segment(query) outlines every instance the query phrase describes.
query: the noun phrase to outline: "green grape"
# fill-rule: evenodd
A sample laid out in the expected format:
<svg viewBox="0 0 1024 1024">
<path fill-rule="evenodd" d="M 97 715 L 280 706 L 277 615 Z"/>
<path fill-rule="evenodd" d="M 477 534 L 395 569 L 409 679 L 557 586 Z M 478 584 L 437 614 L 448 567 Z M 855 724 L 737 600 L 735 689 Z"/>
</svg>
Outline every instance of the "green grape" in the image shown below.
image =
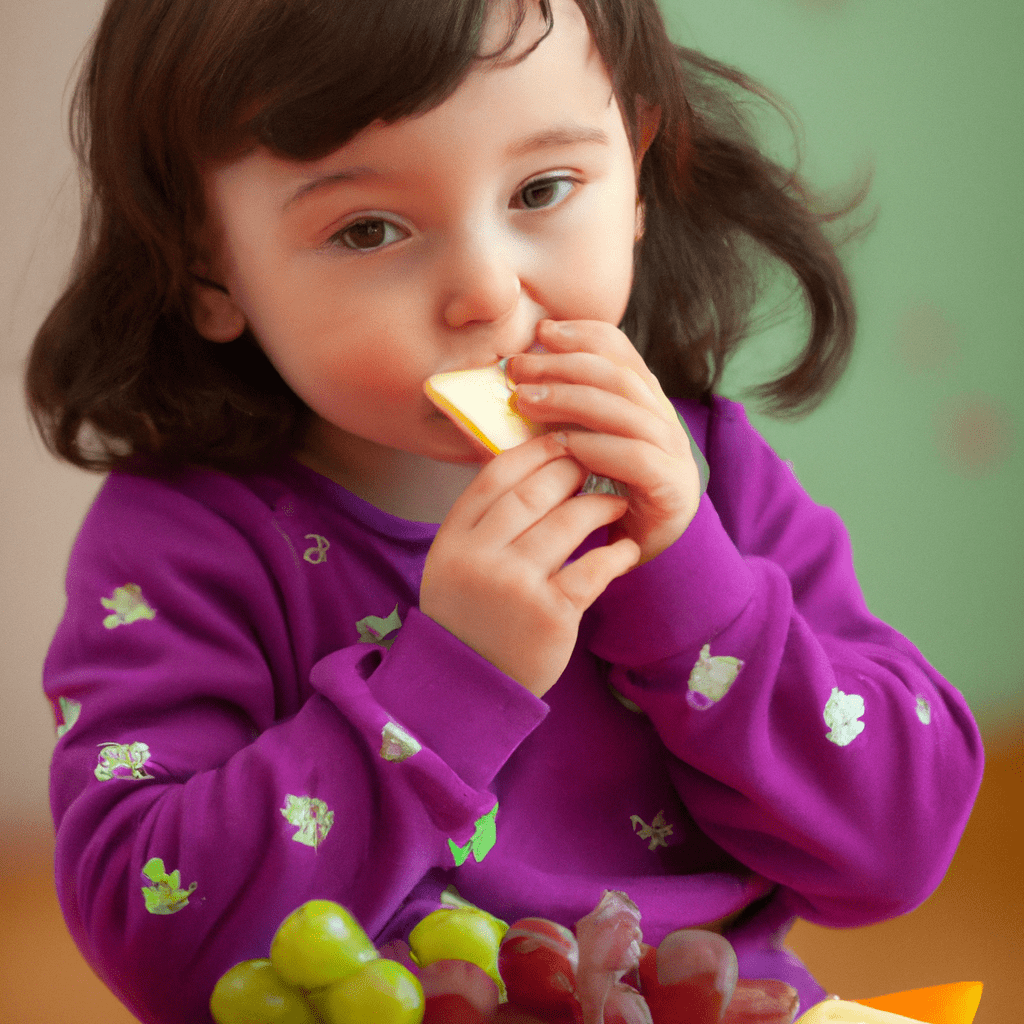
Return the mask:
<svg viewBox="0 0 1024 1024">
<path fill-rule="evenodd" d="M 236 964 L 218 980 L 210 999 L 210 1011 L 217 1024 L 314 1024 L 313 1014 L 303 994 L 282 981 L 268 959 L 253 959 Z"/>
<path fill-rule="evenodd" d="M 330 900 L 314 899 L 300 906 L 284 919 L 271 943 L 270 958 L 279 976 L 287 983 L 306 989 L 320 988 L 336 982 L 378 957 L 377 951 L 357 921 L 346 908 Z"/>
<path fill-rule="evenodd" d="M 422 987 L 418 979 L 402 964 L 382 958 L 371 962 L 317 994 L 317 1008 L 327 1024 L 420 1024 L 424 1017 L 425 1000 Z"/>
<path fill-rule="evenodd" d="M 479 909 L 442 907 L 423 918 L 412 930 L 409 936 L 409 943 L 414 960 L 422 966 L 441 960 L 462 960 L 479 966 L 493 978 L 503 994 L 504 988 L 498 969 L 498 951 L 507 926 L 491 915 Z"/>
</svg>

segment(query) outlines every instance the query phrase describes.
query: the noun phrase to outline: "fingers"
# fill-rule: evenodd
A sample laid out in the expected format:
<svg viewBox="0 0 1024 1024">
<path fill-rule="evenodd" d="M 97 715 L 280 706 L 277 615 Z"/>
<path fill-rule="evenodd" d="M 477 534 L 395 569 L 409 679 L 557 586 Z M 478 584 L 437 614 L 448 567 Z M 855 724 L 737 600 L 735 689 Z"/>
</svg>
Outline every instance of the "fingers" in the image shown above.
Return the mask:
<svg viewBox="0 0 1024 1024">
<path fill-rule="evenodd" d="M 611 324 L 585 321 L 566 323 L 542 321 L 537 330 L 546 351 L 521 353 L 508 361 L 506 373 L 516 390 L 516 406 L 532 421 L 548 424 L 573 424 L 589 430 L 645 440 L 679 456 L 688 445 L 675 411 L 656 380 L 626 336 Z"/>
<path fill-rule="evenodd" d="M 684 451 L 679 448 L 679 455 L 666 451 L 664 446 L 652 443 L 638 443 L 635 439 L 606 433 L 589 433 L 585 431 L 568 431 L 564 435 L 572 455 L 592 473 L 625 484 L 636 498 L 646 495 L 646 501 L 660 505 L 659 493 L 681 491 L 699 500 L 700 480 L 696 465 L 688 448 Z"/>
<path fill-rule="evenodd" d="M 687 434 L 674 408 L 626 336 L 613 325 L 594 321 L 540 322 L 537 335 L 543 350 L 523 353 L 509 360 L 506 371 L 516 388 L 516 405 L 530 420 L 560 429 L 569 454 L 590 472 L 626 485 L 631 505 L 609 534 L 629 536 L 641 547 L 641 561 L 650 560 L 681 536 L 696 513 L 700 496 L 700 478 Z"/>
<path fill-rule="evenodd" d="M 542 573 L 550 575 L 558 571 L 572 554 L 589 535 L 599 528 L 610 524 L 621 518 L 628 508 L 628 499 L 617 495 L 592 494 L 571 496 L 511 542 L 509 546 L 518 557 L 538 566 Z"/>
<path fill-rule="evenodd" d="M 674 410 L 662 391 L 660 383 L 626 335 L 612 324 L 598 321 L 582 321 L 560 322 L 544 320 L 538 324 L 537 332 L 538 340 L 544 348 L 553 353 L 585 353 L 602 358 L 632 372 L 654 398 L 661 410 L 674 417 Z M 524 357 L 518 356 L 512 361 L 513 365 Z"/>
<path fill-rule="evenodd" d="M 578 559 L 566 565 L 553 577 L 552 582 L 573 605 L 582 610 L 588 608 L 600 595 L 612 580 L 623 575 L 639 563 L 641 556 L 640 547 L 631 538 L 623 537 L 611 544 L 591 550 Z"/>
<path fill-rule="evenodd" d="M 660 398 L 634 368 L 600 355 L 588 352 L 559 353 L 525 353 L 510 360 L 508 371 L 520 400 L 525 397 L 523 391 L 568 382 L 617 395 L 662 416 L 665 410 Z"/>
<path fill-rule="evenodd" d="M 622 496 L 598 494 L 584 495 L 578 494 L 589 472 L 568 455 L 564 444 L 554 435 L 544 435 L 501 454 L 484 467 L 459 499 L 437 533 L 443 543 L 449 536 L 463 536 L 481 556 L 509 559 L 532 566 L 537 579 L 554 575 L 591 532 L 622 517 L 629 504 Z"/>
<path fill-rule="evenodd" d="M 581 489 L 587 473 L 573 458 L 566 456 L 547 463 L 518 482 L 496 498 L 477 523 L 476 530 L 482 539 L 492 538 L 495 543 L 512 543 L 557 509 Z"/>
<path fill-rule="evenodd" d="M 639 400 L 587 384 L 550 382 L 538 385 L 517 385 L 516 405 L 520 412 L 535 422 L 579 427 L 585 430 L 635 439 L 657 446 L 674 455 L 682 454 L 685 437 L 674 414 L 669 422 L 649 392 Z"/>
<path fill-rule="evenodd" d="M 474 529 L 500 498 L 526 482 L 541 469 L 560 459 L 564 464 L 538 484 L 533 482 L 518 496 L 525 510 L 532 505 L 539 509 L 544 501 L 539 493 L 545 483 L 556 490 L 549 497 L 556 503 L 575 490 L 567 489 L 561 499 L 557 497 L 557 480 L 562 477 L 565 489 L 571 487 L 572 473 L 567 472 L 572 466 L 576 475 L 584 473 L 569 456 L 564 442 L 556 434 L 550 433 L 533 439 L 505 452 L 488 462 L 455 503 L 439 532 L 445 531 Z"/>
</svg>

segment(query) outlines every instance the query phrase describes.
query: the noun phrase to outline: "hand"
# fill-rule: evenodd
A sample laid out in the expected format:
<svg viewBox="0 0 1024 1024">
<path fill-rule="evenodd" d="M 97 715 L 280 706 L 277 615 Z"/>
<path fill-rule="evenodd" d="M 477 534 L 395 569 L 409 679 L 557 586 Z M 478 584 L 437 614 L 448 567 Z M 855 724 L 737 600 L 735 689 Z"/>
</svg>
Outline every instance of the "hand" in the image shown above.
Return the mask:
<svg viewBox="0 0 1024 1024">
<path fill-rule="evenodd" d="M 611 324 L 594 321 L 554 322 L 546 319 L 538 325 L 537 340 L 548 352 L 518 354 L 507 363 L 508 376 L 516 383 L 518 409 L 535 422 L 563 425 L 567 451 L 591 472 L 627 484 L 630 506 L 610 531 L 611 538 L 630 537 L 640 549 L 640 562 L 649 561 L 680 537 L 698 510 L 701 484 L 686 432 L 658 382 L 627 337 Z"/>
<path fill-rule="evenodd" d="M 594 549 L 567 565 L 567 559 L 591 532 L 618 519 L 627 509 L 627 499 L 612 495 L 578 495 L 587 474 L 554 434 L 545 434 L 499 455 L 485 466 L 457 500 L 439 529 L 427 556 L 420 589 L 420 610 L 540 698 L 557 681 L 572 655 L 582 614 L 615 578 L 635 566 L 639 555 L 636 543 L 625 537 Z"/>
</svg>

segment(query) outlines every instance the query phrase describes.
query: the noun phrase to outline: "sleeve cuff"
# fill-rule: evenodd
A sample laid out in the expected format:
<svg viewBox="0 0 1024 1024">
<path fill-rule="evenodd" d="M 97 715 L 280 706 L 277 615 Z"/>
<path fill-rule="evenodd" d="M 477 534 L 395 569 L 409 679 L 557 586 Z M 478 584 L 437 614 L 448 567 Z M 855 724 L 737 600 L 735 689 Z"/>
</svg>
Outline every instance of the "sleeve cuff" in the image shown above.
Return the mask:
<svg viewBox="0 0 1024 1024">
<path fill-rule="evenodd" d="M 754 595 L 753 575 L 725 530 L 708 496 L 702 495 L 698 511 L 680 539 L 649 562 L 612 581 L 589 611 L 588 645 L 595 654 L 611 663 L 632 669 L 656 663 L 689 650 L 697 650 L 717 636 L 738 617 Z"/>
<path fill-rule="evenodd" d="M 350 661 L 360 689 L 402 728 L 444 761 L 469 787 L 485 789 L 518 746 L 547 716 L 548 706 L 415 607 L 410 609 L 388 652 L 374 646 L 347 648 L 325 658 L 314 670 L 314 685 L 346 713 L 345 705 L 359 699 L 356 694 L 345 694 L 344 676 L 352 677 L 334 659 Z M 363 714 L 348 717 L 363 720 Z"/>
</svg>

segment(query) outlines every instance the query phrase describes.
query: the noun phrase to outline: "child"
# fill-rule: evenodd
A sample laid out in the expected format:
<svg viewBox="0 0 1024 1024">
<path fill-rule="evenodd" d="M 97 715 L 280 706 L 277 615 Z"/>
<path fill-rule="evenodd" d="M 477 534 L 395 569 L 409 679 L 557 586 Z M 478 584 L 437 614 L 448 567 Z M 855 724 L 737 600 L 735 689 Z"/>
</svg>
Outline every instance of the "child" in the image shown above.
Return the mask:
<svg viewBox="0 0 1024 1024">
<path fill-rule="evenodd" d="M 70 556 L 67 610 L 44 669 L 60 732 L 51 774 L 58 894 L 75 941 L 104 980 L 143 1022 L 203 1022 L 216 978 L 236 961 L 265 955 L 281 918 L 310 897 L 345 903 L 378 943 L 405 936 L 448 890 L 507 920 L 538 914 L 571 926 L 613 888 L 637 902 L 647 942 L 683 927 L 712 927 L 734 943 L 743 977 L 776 977 L 797 986 L 805 1009 L 825 993 L 781 943 L 794 918 L 854 927 L 908 912 L 936 887 L 951 859 L 979 785 L 983 752 L 963 698 L 863 602 L 840 518 L 812 502 L 736 405 L 713 394 L 725 361 L 742 339 L 766 252 L 797 274 L 812 312 L 810 341 L 789 374 L 761 389 L 778 413 L 811 408 L 832 388 L 848 358 L 854 323 L 847 282 L 806 191 L 753 145 L 732 93 L 754 86 L 737 73 L 669 43 L 653 0 L 333 0 L 109 0 L 76 98 L 77 138 L 91 173 L 91 198 L 73 280 L 39 333 L 28 369 L 29 400 L 53 450 L 81 466 L 111 471 Z M 426 401 L 422 383 L 431 374 L 505 359 L 523 410 L 552 431 L 490 460 Z M 579 493 L 589 472 L 624 483 L 628 494 Z"/>
</svg>

